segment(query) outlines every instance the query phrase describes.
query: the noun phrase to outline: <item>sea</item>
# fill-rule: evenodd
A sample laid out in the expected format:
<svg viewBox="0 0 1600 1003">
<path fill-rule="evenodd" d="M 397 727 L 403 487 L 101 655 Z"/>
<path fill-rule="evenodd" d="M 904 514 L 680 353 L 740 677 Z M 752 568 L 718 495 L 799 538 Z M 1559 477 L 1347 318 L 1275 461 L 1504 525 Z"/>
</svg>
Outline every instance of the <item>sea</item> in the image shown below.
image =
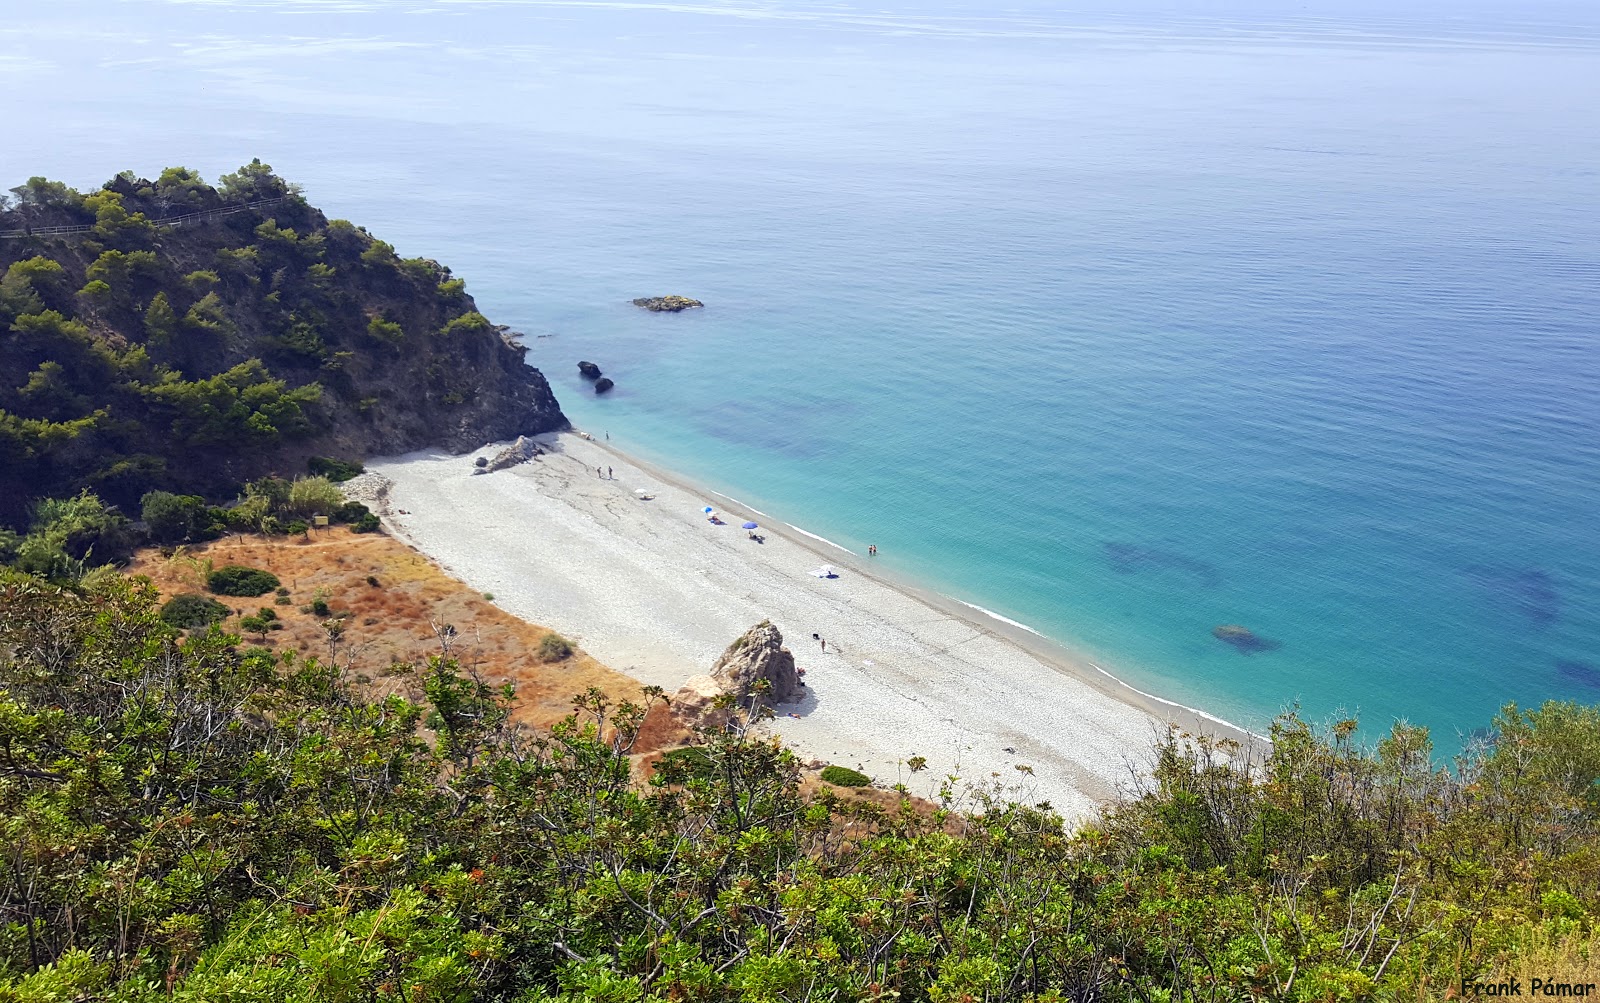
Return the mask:
<svg viewBox="0 0 1600 1003">
<path fill-rule="evenodd" d="M 300 185 L 314 205 L 456 270 L 487 315 L 518 330 L 575 424 L 760 511 L 876 561 L 879 570 L 1026 625 L 1143 689 L 1259 730 L 1290 707 L 1319 723 L 1354 715 L 1374 737 L 1400 719 L 1430 727 L 1442 755 L 1489 725 L 1502 705 L 1600 698 L 1600 7 L 1555 0 L 976 2 L 949 0 L 67 0 L 10 7 L 0 31 L 0 188 L 40 174 L 92 188 L 125 168 L 149 176 L 178 163 L 215 176 L 257 156 Z M 672 292 L 704 300 L 703 310 L 650 315 L 629 300 Z M 578 377 L 577 361 L 597 362 L 617 388 L 600 398 Z M 1254 645 L 1219 640 L 1218 625 L 1247 627 Z"/>
</svg>

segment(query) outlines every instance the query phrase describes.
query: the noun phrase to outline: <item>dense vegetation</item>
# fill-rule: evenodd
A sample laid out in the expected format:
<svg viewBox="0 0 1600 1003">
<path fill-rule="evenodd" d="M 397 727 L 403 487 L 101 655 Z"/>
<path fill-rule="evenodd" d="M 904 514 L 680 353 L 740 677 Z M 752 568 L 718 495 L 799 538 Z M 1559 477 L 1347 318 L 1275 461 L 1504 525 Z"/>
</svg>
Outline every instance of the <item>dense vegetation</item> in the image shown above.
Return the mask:
<svg viewBox="0 0 1600 1003">
<path fill-rule="evenodd" d="M 398 257 L 393 247 L 345 220 L 328 220 L 266 166 L 255 161 L 211 186 L 190 170 L 171 167 L 152 181 L 124 173 L 90 194 L 38 177 L 0 199 L 0 231 L 79 226 L 88 232 L 0 240 L 0 525 L 21 531 L 41 498 L 72 499 L 88 489 L 108 506 L 132 513 L 150 491 L 230 499 L 252 476 L 301 473 L 314 453 L 328 455 L 314 471 L 342 479 L 368 453 L 442 445 L 458 449 L 566 423 L 542 378 L 477 310 L 462 281 L 432 259 Z M 179 227 L 156 222 L 195 213 L 216 214 Z"/>
<path fill-rule="evenodd" d="M 1600 712 L 1567 704 L 1503 711 L 1487 744 L 1440 770 L 1423 731 L 1401 726 L 1369 750 L 1346 721 L 1323 734 L 1291 716 L 1277 723 L 1270 758 L 1253 771 L 1228 749 L 1174 737 L 1162 745 L 1150 784 L 1074 834 L 1050 811 L 952 791 L 944 809 L 930 812 L 907 798 L 891 808 L 825 787 L 808 798 L 792 754 L 741 729 L 707 734 L 699 752 L 665 758 L 645 784 L 627 754 L 643 710 L 582 695 L 571 719 L 547 735 L 522 732 L 508 717 L 509 697 L 445 658 L 390 671 L 418 673 L 426 703 L 364 696 L 340 667 L 241 643 L 214 628 L 185 635 L 161 621 L 152 589 L 110 574 L 67 588 L 0 571 L 0 822 L 5 828 L 0 999 L 160 1001 L 911 1000 L 1309 1000 L 1439 998 L 1461 977 L 1491 976 L 1538 956 L 1547 976 L 1583 963 L 1600 899 Z"/>
<path fill-rule="evenodd" d="M 142 527 L 89 491 L 68 499 L 47 499 L 37 504 L 31 521 L 21 535 L 0 527 L 0 563 L 52 581 L 74 583 L 92 575 L 114 573 L 114 567 L 130 557 L 135 547 L 149 543 L 165 546 L 208 541 L 230 531 L 272 534 L 306 534 L 317 516 L 326 516 L 331 523 L 347 523 L 357 532 L 377 531 L 380 520 L 361 503 L 346 500 L 339 488 L 325 477 L 302 477 L 291 480 L 269 477 L 246 484 L 242 493 L 230 505 L 212 505 L 200 496 L 151 491 L 141 499 L 137 510 L 143 519 Z M 222 594 L 258 595 L 262 592 L 235 593 L 213 588 Z"/>
</svg>

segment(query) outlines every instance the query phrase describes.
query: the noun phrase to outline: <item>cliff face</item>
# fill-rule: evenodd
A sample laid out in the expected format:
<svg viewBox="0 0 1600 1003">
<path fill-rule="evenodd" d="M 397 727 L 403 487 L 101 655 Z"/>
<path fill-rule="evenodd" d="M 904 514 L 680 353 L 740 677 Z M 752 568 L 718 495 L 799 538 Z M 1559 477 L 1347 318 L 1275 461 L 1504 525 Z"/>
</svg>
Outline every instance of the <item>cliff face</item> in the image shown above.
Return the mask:
<svg viewBox="0 0 1600 1003">
<path fill-rule="evenodd" d="M 491 441 L 564 428 L 568 425 L 543 375 L 523 362 L 523 351 L 477 311 L 462 282 L 434 260 L 398 258 L 392 247 L 347 221 L 329 220 L 263 165 L 253 163 L 215 189 L 184 169 L 168 170 L 156 182 L 123 175 L 87 196 L 39 178 L 18 189 L 16 207 L 0 213 L 0 231 L 26 231 L 0 244 L 0 521 L 16 522 L 30 499 L 91 489 L 126 508 L 151 488 L 220 494 L 255 476 L 304 473 L 307 457 L 324 455 L 350 459 L 435 446 L 461 452 Z M 156 223 L 188 216 L 181 226 Z"/>
</svg>

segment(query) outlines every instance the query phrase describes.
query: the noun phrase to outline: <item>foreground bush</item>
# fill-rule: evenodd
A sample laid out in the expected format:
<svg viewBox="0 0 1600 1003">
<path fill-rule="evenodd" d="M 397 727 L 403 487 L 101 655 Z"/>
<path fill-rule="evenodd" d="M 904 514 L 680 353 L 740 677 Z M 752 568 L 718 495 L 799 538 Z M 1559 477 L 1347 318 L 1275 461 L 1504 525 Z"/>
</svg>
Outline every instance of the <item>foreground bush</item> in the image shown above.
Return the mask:
<svg viewBox="0 0 1600 1003">
<path fill-rule="evenodd" d="M 239 597 L 256 597 L 275 590 L 281 586 L 280 580 L 269 571 L 237 565 L 228 565 L 210 572 L 207 578 L 207 588 L 217 594 Z"/>
<path fill-rule="evenodd" d="M 1110 1003 L 1436 999 L 1468 979 L 1586 971 L 1600 904 L 1600 833 L 1590 796 L 1600 775 L 1600 713 L 1565 703 L 1505 711 L 1496 721 L 1497 746 L 1474 749 L 1449 771 L 1432 763 L 1425 732 L 1400 726 L 1369 750 L 1342 725 L 1325 735 L 1290 715 L 1276 725 L 1271 755 L 1251 766 L 1232 748 L 1173 736 L 1159 744 L 1148 785 L 1075 834 L 1054 813 L 971 791 L 973 813 L 800 792 L 801 768 L 790 751 L 751 734 L 743 717 L 706 734 L 696 752 L 663 756 L 649 785 L 636 784 L 630 752 L 646 709 L 580 694 L 572 716 L 547 733 L 529 733 L 511 721 L 511 696 L 443 657 L 406 669 L 425 702 L 361 691 L 337 666 L 241 643 L 218 629 L 185 639 L 158 618 L 155 590 L 112 575 L 72 589 L 0 571 L 0 811 L 7 865 L 0 891 L 0 999 L 39 1001 L 532 1001 L 1071 1000 Z"/>
</svg>

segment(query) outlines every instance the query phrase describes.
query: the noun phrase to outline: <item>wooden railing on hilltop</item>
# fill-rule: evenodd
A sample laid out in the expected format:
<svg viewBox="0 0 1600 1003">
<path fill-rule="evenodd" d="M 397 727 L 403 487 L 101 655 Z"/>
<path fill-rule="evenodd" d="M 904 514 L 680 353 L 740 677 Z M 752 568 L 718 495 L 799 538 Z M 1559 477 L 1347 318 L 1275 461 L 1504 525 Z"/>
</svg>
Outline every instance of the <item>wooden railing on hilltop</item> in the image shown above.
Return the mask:
<svg viewBox="0 0 1600 1003">
<path fill-rule="evenodd" d="M 288 195 L 251 202 L 151 221 L 152 225 L 159 227 L 175 227 L 203 223 L 221 217 L 274 205 L 283 201 Z M 94 230 L 98 224 L 71 225 L 16 229 L 0 231 L 0 239 L 23 239 L 29 237 L 60 236 L 89 232 Z"/>
</svg>

